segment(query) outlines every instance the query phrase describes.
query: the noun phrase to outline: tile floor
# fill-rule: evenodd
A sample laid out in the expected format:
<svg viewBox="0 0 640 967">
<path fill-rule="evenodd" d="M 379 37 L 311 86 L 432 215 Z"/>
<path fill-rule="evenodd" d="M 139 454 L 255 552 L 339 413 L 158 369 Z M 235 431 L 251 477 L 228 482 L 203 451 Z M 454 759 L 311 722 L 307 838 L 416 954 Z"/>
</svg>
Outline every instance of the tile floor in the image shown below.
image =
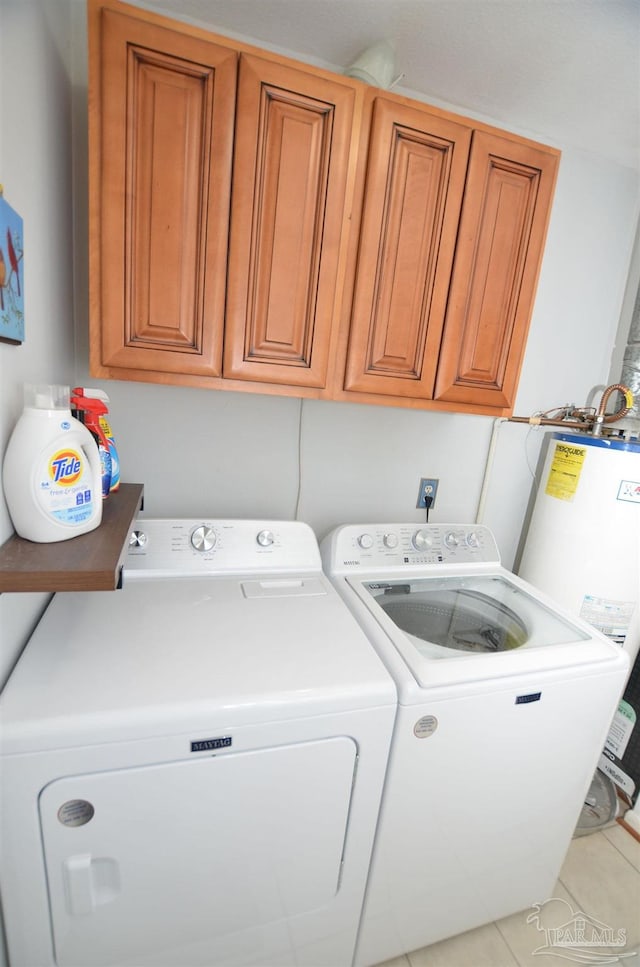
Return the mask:
<svg viewBox="0 0 640 967">
<path fill-rule="evenodd" d="M 558 953 L 544 953 L 538 949 L 545 946 L 549 933 L 527 920 L 529 910 L 386 962 L 379 967 L 564 967 L 578 963 L 594 965 L 618 963 L 624 967 L 640 967 L 640 843 L 623 827 L 617 824 L 596 833 L 574 839 L 568 852 L 554 897 L 571 905 L 570 912 L 562 903 L 557 909 L 570 915 L 581 912 L 614 929 L 624 931 L 625 946 L 619 945 L 617 933 L 615 946 L 606 949 L 587 944 L 582 949 L 570 946 L 558 949 Z M 564 917 L 555 924 L 566 922 Z"/>
</svg>

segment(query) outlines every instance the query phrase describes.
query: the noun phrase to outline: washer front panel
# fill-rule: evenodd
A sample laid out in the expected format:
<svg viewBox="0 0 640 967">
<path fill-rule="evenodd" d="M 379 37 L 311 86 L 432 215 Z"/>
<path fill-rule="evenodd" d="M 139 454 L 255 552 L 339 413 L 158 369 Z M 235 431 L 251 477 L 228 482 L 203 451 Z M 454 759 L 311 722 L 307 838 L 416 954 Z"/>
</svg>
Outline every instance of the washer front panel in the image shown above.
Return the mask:
<svg viewBox="0 0 640 967">
<path fill-rule="evenodd" d="M 397 524 L 377 524 L 346 525 L 331 534 L 329 549 L 324 544 L 322 549 L 325 567 L 329 564 L 331 573 L 350 573 L 354 571 L 403 570 L 414 567 L 444 568 L 457 565 L 482 564 L 499 565 L 500 559 L 496 543 L 490 530 L 484 526 L 441 524 L 443 525 Z"/>
</svg>

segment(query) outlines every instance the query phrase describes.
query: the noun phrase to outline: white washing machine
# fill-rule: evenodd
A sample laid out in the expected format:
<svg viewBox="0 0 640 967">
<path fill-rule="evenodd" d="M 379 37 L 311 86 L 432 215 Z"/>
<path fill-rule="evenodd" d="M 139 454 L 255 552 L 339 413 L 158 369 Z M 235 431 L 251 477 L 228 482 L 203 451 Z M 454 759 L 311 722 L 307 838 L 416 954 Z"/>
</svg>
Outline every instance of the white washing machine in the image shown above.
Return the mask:
<svg viewBox="0 0 640 967">
<path fill-rule="evenodd" d="M 358 965 L 371 965 L 503 917 L 551 897 L 628 671 L 628 656 L 604 636 L 501 567 L 495 540 L 486 527 L 405 524 L 346 525 L 331 533 L 320 545 L 325 567 L 397 683 L 399 706 L 356 956 Z"/>
<path fill-rule="evenodd" d="M 56 594 L 0 697 L 2 806 L 0 880 L 11 967 L 170 967 L 252 965 L 351 965 L 397 703 L 394 684 L 355 620 L 323 574 L 317 542 L 306 524 L 287 522 L 140 520 L 132 537 L 121 591 Z"/>
</svg>

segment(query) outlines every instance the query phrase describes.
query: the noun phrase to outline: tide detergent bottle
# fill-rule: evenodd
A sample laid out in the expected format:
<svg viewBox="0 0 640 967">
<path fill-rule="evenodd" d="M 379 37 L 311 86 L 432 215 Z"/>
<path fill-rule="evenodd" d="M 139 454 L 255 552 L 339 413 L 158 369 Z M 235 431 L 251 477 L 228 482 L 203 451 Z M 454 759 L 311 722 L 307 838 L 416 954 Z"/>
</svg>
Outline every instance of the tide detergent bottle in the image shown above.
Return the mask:
<svg viewBox="0 0 640 967">
<path fill-rule="evenodd" d="M 16 533 L 24 538 L 41 544 L 66 540 L 95 529 L 102 520 L 101 467 L 97 445 L 89 430 L 71 415 L 69 387 L 24 384 L 24 409 L 14 429 L 5 454 L 3 469 L 3 485 L 8 508 Z"/>
<path fill-rule="evenodd" d="M 100 401 L 104 406 L 104 411 L 99 414 L 99 426 L 102 433 L 107 442 L 111 461 L 111 468 L 110 493 L 117 491 L 120 484 L 120 462 L 116 444 L 111 427 L 107 419 L 108 413 L 109 396 L 103 391 L 99 389 L 86 387 L 76 387 L 71 390 L 73 399 L 83 397 Z M 82 422 L 86 422 L 81 413 L 79 418 Z"/>
</svg>

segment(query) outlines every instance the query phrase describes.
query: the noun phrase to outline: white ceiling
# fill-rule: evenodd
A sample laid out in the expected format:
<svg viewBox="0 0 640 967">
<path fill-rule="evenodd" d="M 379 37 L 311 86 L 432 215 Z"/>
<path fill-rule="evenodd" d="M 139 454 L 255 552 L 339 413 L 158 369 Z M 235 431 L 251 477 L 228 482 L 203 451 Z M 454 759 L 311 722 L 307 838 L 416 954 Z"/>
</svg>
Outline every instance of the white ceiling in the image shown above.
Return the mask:
<svg viewBox="0 0 640 967">
<path fill-rule="evenodd" d="M 146 6 L 298 55 L 303 59 L 345 68 L 369 45 L 384 38 L 395 46 L 397 73 L 404 73 L 401 89 L 419 93 L 427 100 L 522 130 L 541 140 L 584 149 L 626 166 L 640 169 L 640 0 L 147 0 Z"/>
</svg>

